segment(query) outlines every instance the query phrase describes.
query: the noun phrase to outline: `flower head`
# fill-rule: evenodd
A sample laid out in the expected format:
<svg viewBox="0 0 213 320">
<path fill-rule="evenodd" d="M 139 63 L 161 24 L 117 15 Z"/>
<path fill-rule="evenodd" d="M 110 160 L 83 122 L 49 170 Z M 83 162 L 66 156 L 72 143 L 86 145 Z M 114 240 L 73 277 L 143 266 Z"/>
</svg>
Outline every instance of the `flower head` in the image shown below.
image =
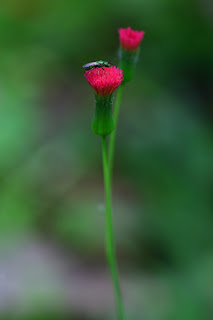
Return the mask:
<svg viewBox="0 0 213 320">
<path fill-rule="evenodd" d="M 145 32 L 143 31 L 139 31 L 133 30 L 129 27 L 127 28 L 121 28 L 117 31 L 119 32 L 120 44 L 123 50 L 134 51 L 136 51 L 140 44 L 144 36 Z"/>
<path fill-rule="evenodd" d="M 114 91 L 121 83 L 123 80 L 123 71 L 114 66 L 109 66 L 111 67 L 96 68 L 86 71 L 85 76 L 88 82 L 93 88 L 94 89 L 96 94 L 103 98 L 104 95 L 108 95 L 110 96 Z"/>
</svg>

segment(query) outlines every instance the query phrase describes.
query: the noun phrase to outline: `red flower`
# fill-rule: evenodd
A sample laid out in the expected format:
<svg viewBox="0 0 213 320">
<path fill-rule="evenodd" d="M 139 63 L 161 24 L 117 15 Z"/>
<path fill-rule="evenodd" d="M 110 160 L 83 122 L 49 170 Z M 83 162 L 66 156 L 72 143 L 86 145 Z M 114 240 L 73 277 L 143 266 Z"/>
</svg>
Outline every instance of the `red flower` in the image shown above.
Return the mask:
<svg viewBox="0 0 213 320">
<path fill-rule="evenodd" d="M 105 95 L 109 95 L 110 96 L 114 91 L 121 83 L 123 80 L 123 71 L 114 66 L 109 66 L 111 67 L 96 68 L 86 71 L 85 76 L 88 82 L 93 88 L 95 91 L 95 93 L 102 97 Z"/>
<path fill-rule="evenodd" d="M 129 27 L 127 28 L 121 28 L 117 31 L 119 32 L 120 44 L 123 50 L 134 51 L 136 51 L 138 47 L 144 36 L 145 32 L 143 31 L 139 31 L 133 30 Z"/>
</svg>

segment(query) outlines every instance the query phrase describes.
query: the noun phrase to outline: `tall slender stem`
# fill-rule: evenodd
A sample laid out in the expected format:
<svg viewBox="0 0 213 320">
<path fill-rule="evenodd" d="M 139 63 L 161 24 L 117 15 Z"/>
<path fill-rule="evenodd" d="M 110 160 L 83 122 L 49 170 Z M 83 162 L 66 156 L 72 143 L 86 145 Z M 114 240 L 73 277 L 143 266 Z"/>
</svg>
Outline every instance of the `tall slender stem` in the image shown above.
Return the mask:
<svg viewBox="0 0 213 320">
<path fill-rule="evenodd" d="M 110 180 L 111 180 L 113 168 L 114 162 L 114 156 L 115 142 L 117 127 L 118 118 L 120 109 L 121 102 L 124 86 L 122 83 L 118 89 L 115 105 L 114 114 L 113 116 L 115 128 L 113 132 L 112 132 L 110 136 L 109 147 L 109 162 Z"/>
<path fill-rule="evenodd" d="M 111 274 L 113 285 L 115 300 L 118 320 L 125 320 L 123 302 L 121 292 L 116 259 L 115 245 L 113 229 L 112 215 L 111 200 L 111 190 L 110 175 L 107 158 L 106 136 L 102 136 L 102 144 L 103 166 L 104 179 L 105 189 L 105 196 L 106 208 L 105 212 L 106 224 L 106 254 Z"/>
</svg>

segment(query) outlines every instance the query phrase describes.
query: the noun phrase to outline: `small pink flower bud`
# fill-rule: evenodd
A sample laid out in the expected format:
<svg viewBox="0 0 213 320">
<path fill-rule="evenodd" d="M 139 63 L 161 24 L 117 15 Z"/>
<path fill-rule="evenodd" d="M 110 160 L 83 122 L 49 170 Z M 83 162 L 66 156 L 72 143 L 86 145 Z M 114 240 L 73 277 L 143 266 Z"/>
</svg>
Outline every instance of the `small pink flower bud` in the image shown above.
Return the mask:
<svg viewBox="0 0 213 320">
<path fill-rule="evenodd" d="M 132 30 L 129 26 L 128 28 L 121 29 L 123 28 L 118 29 L 120 44 L 119 57 L 120 55 L 120 68 L 123 70 L 124 82 L 127 82 L 131 80 L 133 76 L 134 69 L 138 59 L 140 47 L 139 46 L 144 36 L 145 32 L 144 31 L 140 31 Z"/>
<path fill-rule="evenodd" d="M 145 32 L 143 31 L 132 30 L 129 26 L 128 28 L 121 28 L 117 31 L 119 32 L 120 44 L 123 50 L 134 51 L 136 51 L 138 48 L 144 36 Z"/>
</svg>

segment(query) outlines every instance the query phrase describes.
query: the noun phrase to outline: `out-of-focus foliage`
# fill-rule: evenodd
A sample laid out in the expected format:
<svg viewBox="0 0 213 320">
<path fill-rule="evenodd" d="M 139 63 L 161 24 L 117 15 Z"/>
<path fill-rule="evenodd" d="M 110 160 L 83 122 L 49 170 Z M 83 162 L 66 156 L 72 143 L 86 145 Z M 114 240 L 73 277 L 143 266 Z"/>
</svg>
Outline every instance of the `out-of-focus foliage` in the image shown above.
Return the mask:
<svg viewBox="0 0 213 320">
<path fill-rule="evenodd" d="M 212 118 L 213 92 L 212 88 L 213 70 L 213 7 L 211 1 L 155 0 L 148 1 L 126 0 L 116 2 L 52 0 L 2 0 L 0 6 L 0 243 L 0 317 L 5 320 L 14 319 L 112 319 L 113 301 L 104 252 L 104 206 L 100 142 L 91 130 L 91 122 L 94 110 L 93 92 L 84 79 L 82 65 L 100 59 L 108 61 L 117 56 L 118 42 L 117 28 L 130 26 L 146 32 L 134 78 L 125 88 L 117 137 L 115 160 L 115 176 L 113 190 L 113 206 L 119 263 L 128 318 L 134 320 L 205 320 L 213 318 L 213 216 L 212 211 L 213 161 L 213 141 Z"/>
</svg>

